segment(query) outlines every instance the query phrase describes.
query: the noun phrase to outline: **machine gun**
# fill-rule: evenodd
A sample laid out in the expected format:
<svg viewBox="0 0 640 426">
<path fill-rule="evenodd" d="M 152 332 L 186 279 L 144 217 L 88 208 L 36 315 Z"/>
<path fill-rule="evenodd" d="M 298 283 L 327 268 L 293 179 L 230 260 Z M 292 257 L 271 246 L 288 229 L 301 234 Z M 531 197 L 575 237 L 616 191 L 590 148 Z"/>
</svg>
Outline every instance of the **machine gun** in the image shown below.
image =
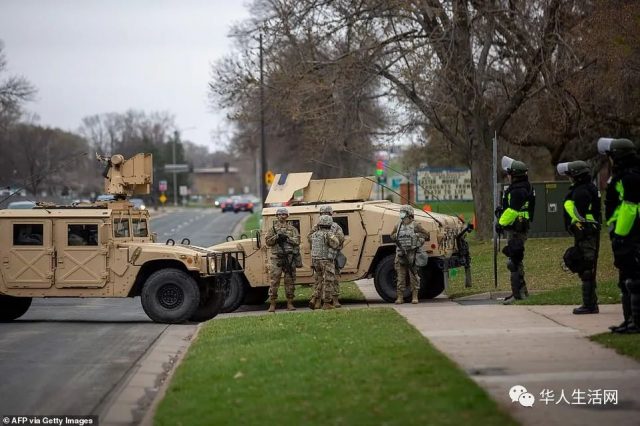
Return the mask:
<svg viewBox="0 0 640 426">
<path fill-rule="evenodd" d="M 152 154 L 139 153 L 129 159 L 125 159 L 123 155 L 117 154 L 110 156 L 104 156 L 96 153 L 97 160 L 105 164 L 105 169 L 103 173 L 105 180 L 105 193 L 113 195 L 116 200 L 122 200 L 133 195 L 145 195 L 150 193 L 153 180 Z"/>
</svg>

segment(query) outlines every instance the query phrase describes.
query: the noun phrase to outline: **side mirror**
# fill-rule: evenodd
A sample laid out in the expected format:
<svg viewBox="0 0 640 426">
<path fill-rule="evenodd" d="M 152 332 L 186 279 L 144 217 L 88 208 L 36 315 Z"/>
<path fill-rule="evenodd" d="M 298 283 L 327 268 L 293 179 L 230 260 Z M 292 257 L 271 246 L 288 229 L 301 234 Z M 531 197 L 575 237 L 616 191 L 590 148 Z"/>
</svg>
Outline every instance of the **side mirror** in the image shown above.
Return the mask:
<svg viewBox="0 0 640 426">
<path fill-rule="evenodd" d="M 101 223 L 99 229 L 99 235 L 100 243 L 103 244 L 107 244 L 111 239 L 110 224 L 106 223 Z"/>
</svg>

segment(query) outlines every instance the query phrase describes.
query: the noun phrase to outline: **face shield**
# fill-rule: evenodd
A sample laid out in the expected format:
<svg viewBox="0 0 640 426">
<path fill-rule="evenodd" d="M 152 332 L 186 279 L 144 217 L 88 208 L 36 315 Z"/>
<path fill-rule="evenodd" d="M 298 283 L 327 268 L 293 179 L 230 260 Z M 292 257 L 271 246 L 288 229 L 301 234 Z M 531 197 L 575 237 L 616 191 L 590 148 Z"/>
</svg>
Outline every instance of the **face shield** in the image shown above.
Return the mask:
<svg viewBox="0 0 640 426">
<path fill-rule="evenodd" d="M 616 139 L 610 138 L 600 138 L 597 143 L 598 152 L 601 154 L 607 154 L 610 150 L 612 142 Z"/>
<path fill-rule="evenodd" d="M 568 175 L 569 169 L 569 162 L 565 162 L 563 163 L 559 163 L 556 168 L 559 175 L 564 176 Z"/>
<path fill-rule="evenodd" d="M 513 163 L 515 160 L 507 156 L 503 156 L 501 162 L 501 166 L 504 171 L 507 171 L 512 168 L 511 167 Z"/>
</svg>

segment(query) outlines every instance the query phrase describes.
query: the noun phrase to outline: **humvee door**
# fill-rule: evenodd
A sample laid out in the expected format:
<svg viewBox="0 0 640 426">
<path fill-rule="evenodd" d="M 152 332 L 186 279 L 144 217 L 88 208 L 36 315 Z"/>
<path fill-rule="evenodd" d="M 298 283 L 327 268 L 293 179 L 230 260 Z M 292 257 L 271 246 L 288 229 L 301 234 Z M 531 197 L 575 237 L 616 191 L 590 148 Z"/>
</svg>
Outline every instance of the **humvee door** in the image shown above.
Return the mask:
<svg viewBox="0 0 640 426">
<path fill-rule="evenodd" d="M 52 245 L 52 220 L 18 220 L 9 222 L 9 232 L 1 237 L 4 242 L 2 250 L 2 271 L 7 288 L 50 288 L 53 283 L 53 270 L 52 259 L 54 251 Z"/>
<path fill-rule="evenodd" d="M 94 219 L 70 219 L 56 221 L 54 232 L 57 262 L 55 274 L 55 284 L 57 288 L 101 288 L 107 283 L 107 247 L 100 239 L 99 231 L 102 221 Z"/>
</svg>

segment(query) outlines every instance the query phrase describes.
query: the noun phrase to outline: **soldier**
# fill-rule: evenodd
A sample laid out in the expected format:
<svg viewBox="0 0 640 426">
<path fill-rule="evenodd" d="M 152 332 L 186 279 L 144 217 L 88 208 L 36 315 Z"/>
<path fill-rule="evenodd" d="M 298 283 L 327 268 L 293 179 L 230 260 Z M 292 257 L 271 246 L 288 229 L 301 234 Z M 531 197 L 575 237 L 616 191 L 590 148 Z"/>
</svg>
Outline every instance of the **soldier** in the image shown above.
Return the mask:
<svg viewBox="0 0 640 426">
<path fill-rule="evenodd" d="M 397 246 L 395 261 L 394 265 L 397 277 L 397 295 L 396 304 L 402 304 L 404 301 L 404 292 L 407 274 L 408 272 L 412 293 L 412 299 L 411 303 L 418 304 L 418 293 L 420 286 L 416 262 L 416 255 L 418 250 L 429 237 L 428 232 L 424 229 L 420 223 L 414 222 L 414 211 L 412 207 L 408 205 L 403 205 L 400 210 L 400 222 L 394 226 L 391 235 L 391 239 L 395 241 Z"/>
<path fill-rule="evenodd" d="M 332 284 L 333 291 L 332 300 L 333 305 L 336 309 L 342 306 L 339 302 L 339 279 L 340 269 L 336 263 L 335 268 L 335 272 L 334 276 L 335 280 Z M 344 242 L 344 234 L 340 225 L 332 221 L 331 230 L 337 237 L 340 243 L 338 249 L 338 251 L 342 249 Z M 316 274 L 316 281 L 314 285 L 314 291 L 309 303 L 310 307 L 315 308 L 316 303 L 320 298 L 317 291 L 319 280 Z M 332 217 L 333 213 L 332 207 L 329 205 L 324 205 L 319 208 L 320 217 L 327 215 Z M 311 243 L 311 235 L 318 230 L 318 223 L 312 227 L 312 229 L 308 236 L 309 243 Z"/>
<path fill-rule="evenodd" d="M 508 175 L 510 184 L 503 195 L 502 206 L 497 213 L 499 218 L 497 228 L 499 235 L 504 230 L 508 230 L 508 242 L 503 252 L 508 258 L 507 267 L 511 273 L 511 283 L 512 295 L 508 297 L 506 303 L 510 303 L 511 298 L 519 300 L 528 297 L 528 291 L 524 277 L 524 267 L 523 262 L 529 222 L 532 218 L 535 201 L 535 194 L 528 180 L 528 169 L 525 163 L 517 161 L 505 156 L 502 160 L 502 166 Z"/>
<path fill-rule="evenodd" d="M 265 241 L 267 246 L 272 248 L 271 263 L 271 281 L 269 290 L 270 302 L 269 312 L 275 312 L 276 306 L 277 295 L 281 277 L 284 273 L 284 283 L 287 302 L 287 310 L 295 310 L 293 303 L 295 289 L 294 284 L 296 280 L 295 259 L 295 253 L 300 244 L 299 234 L 295 227 L 287 221 L 289 214 L 287 208 L 278 208 L 276 212 L 277 221 L 275 221 L 265 236 Z"/>
<path fill-rule="evenodd" d="M 568 249 L 564 257 L 566 266 L 573 272 L 578 273 L 582 283 L 582 306 L 574 309 L 572 314 L 594 314 L 599 313 L 596 291 L 596 268 L 598 256 L 601 214 L 600 197 L 597 188 L 591 181 L 591 176 L 588 164 L 582 160 L 565 163 L 561 163 L 557 165 L 558 174 L 569 176 L 572 182 L 564 202 L 564 210 L 565 228 L 574 238 L 574 246 Z"/>
<path fill-rule="evenodd" d="M 314 292 L 314 296 L 323 300 L 322 310 L 332 309 L 335 307 L 331 304 L 333 296 L 333 284 L 336 280 L 335 275 L 335 266 L 334 262 L 340 244 L 340 240 L 332 228 L 333 221 L 331 216 L 327 215 L 321 215 L 315 231 L 310 235 L 311 247 L 312 263 L 317 279 L 317 284 Z M 318 306 L 314 303 L 312 310 Z"/>
<path fill-rule="evenodd" d="M 619 139 L 601 138 L 598 142 L 598 152 L 607 155 L 612 165 L 612 175 L 607 186 L 605 201 L 605 220 L 609 227 L 615 266 L 619 269 L 619 280 L 618 285 L 622 293 L 622 304 L 624 320 L 620 325 L 609 327 L 615 333 L 631 334 L 640 332 L 640 222 L 638 217 L 640 198 L 640 160 L 633 142 L 627 139 Z"/>
</svg>

